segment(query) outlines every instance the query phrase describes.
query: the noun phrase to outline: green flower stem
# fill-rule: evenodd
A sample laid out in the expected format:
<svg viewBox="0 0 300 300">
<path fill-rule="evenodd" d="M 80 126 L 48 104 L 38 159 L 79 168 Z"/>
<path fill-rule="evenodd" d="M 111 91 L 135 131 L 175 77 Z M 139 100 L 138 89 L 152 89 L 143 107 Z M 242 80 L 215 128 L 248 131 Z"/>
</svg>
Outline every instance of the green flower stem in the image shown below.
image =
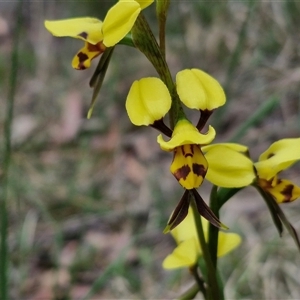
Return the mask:
<svg viewBox="0 0 300 300">
<path fill-rule="evenodd" d="M 211 224 L 210 222 L 209 225 L 209 232 L 208 239 L 209 243 L 208 243 L 210 255 L 211 255 L 212 262 L 215 268 L 216 268 L 217 264 L 217 257 L 218 241 L 218 237 L 219 229 Z M 213 212 L 218 219 L 219 217 L 219 207 L 218 200 L 217 196 L 218 196 L 217 192 L 218 188 L 214 185 L 212 188 L 210 196 L 210 207 Z"/>
<path fill-rule="evenodd" d="M 172 99 L 172 104 L 170 112 L 170 125 L 172 129 L 173 129 L 177 121 L 181 118 L 185 117 L 177 91 L 170 72 L 169 68 L 163 55 L 157 42 L 147 21 L 141 12 L 132 29 L 132 39 L 135 45 L 148 59 L 154 67 L 159 75 L 161 79 L 166 85 L 171 95 Z"/>
<path fill-rule="evenodd" d="M 159 25 L 159 43 L 161 52 L 164 58 L 165 58 L 165 30 L 167 17 L 167 13 L 169 6 L 169 4 L 170 0 L 157 0 L 156 3 L 156 12 Z"/>
<path fill-rule="evenodd" d="M 216 269 L 213 264 L 210 255 L 208 246 L 205 240 L 201 218 L 200 218 L 194 198 L 190 192 L 190 197 L 192 197 L 191 205 L 194 217 L 197 233 L 204 260 L 206 265 L 207 273 L 207 281 L 208 285 L 207 292 L 207 299 L 212 300 L 220 300 L 218 283 L 216 273 Z"/>
<path fill-rule="evenodd" d="M 18 53 L 19 47 L 19 43 L 22 25 L 22 0 L 19 0 L 17 8 L 17 12 L 16 25 L 13 37 L 13 47 L 11 55 L 11 71 L 9 81 L 9 90 L 7 100 L 6 117 L 4 127 L 4 136 L 3 163 L 2 175 L 0 179 L 1 192 L 0 199 L 1 239 L 0 246 L 0 299 L 4 300 L 8 299 L 8 246 L 7 239 L 8 231 L 7 204 L 9 180 L 9 171 L 11 159 L 11 129 L 13 118 L 15 96 L 17 85 L 17 76 L 19 61 L 19 57 Z"/>
<path fill-rule="evenodd" d="M 218 246 L 219 228 L 218 228 L 210 223 L 209 222 L 208 240 L 208 244 L 209 252 L 211 257 L 212 263 L 217 273 L 218 273 L 217 266 L 217 258 Z M 212 188 L 210 196 L 210 207 L 212 211 L 219 220 L 219 213 L 222 203 L 219 201 L 218 196 L 218 187 L 214 185 Z M 220 276 L 218 276 L 219 295 L 220 299 L 221 300 L 225 299 L 224 293 L 224 289 L 222 281 Z"/>
</svg>

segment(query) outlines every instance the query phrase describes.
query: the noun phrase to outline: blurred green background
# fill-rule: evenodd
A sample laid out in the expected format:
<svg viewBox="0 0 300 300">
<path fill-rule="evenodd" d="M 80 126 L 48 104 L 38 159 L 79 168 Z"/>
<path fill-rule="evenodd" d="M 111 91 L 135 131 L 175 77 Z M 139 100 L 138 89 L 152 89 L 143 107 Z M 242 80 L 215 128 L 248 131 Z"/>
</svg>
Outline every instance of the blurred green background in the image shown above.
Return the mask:
<svg viewBox="0 0 300 300">
<path fill-rule="evenodd" d="M 116 47 L 91 120 L 85 119 L 92 93 L 88 83 L 97 62 L 87 71 L 72 70 L 71 60 L 82 45 L 82 41 L 68 38 L 54 38 L 44 27 L 43 20 L 85 16 L 102 18 L 115 1 L 83 1 L 27 1 L 23 4 L 14 116 L 12 127 L 12 157 L 9 176 L 8 204 L 9 284 L 10 299 L 156 299 L 174 299 L 194 283 L 187 270 L 166 271 L 160 266 L 164 257 L 172 251 L 174 244 L 171 237 L 162 233 L 171 212 L 184 192 L 168 170 L 173 155 L 161 151 L 156 141 L 157 132 L 150 128 L 138 128 L 131 125 L 125 110 L 125 100 L 132 82 L 144 76 L 156 76 L 154 69 L 138 50 L 121 45 Z M 248 146 L 254 159 L 274 141 L 287 137 L 298 137 L 300 130 L 300 1 L 175 1 L 171 0 L 167 29 L 167 60 L 173 75 L 184 68 L 201 68 L 217 78 L 226 90 L 228 104 L 216 112 L 209 123 L 217 128 L 217 142 L 235 140 Z M 220 261 L 221 273 L 227 281 L 225 292 L 228 299 L 300 299 L 300 258 L 292 239 L 286 233 L 280 239 L 263 200 L 251 188 L 247 188 L 225 205 L 221 212 L 221 219 L 233 231 L 243 235 L 243 245 Z M 0 126 L 2 139 L 10 83 L 11 53 L 14 46 L 13 33 L 16 26 L 17 2 L 0 2 L 0 80 L 1 94 Z M 281 206 L 296 229 L 300 233 L 299 200 Z M 155 6 L 151 5 L 144 13 L 157 35 Z M 299 164 L 284 175 L 300 184 Z M 210 185 L 206 182 L 199 190 L 204 199 L 208 199 Z M 190 118 L 196 121 L 198 114 L 191 113 Z M 250 128 L 244 124 L 252 118 Z"/>
</svg>

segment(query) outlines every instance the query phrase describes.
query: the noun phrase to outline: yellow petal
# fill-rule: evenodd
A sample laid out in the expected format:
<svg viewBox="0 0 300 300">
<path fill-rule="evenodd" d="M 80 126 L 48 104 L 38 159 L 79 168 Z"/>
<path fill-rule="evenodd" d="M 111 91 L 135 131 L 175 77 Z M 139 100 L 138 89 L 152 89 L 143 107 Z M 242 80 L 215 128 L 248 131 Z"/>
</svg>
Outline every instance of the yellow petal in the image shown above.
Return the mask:
<svg viewBox="0 0 300 300">
<path fill-rule="evenodd" d="M 148 125 L 152 124 L 157 120 L 161 119 L 168 112 L 171 107 L 171 97 L 167 88 L 161 80 L 157 78 L 152 77 L 150 78 L 144 78 L 140 80 L 133 83 L 128 94 L 126 102 L 126 109 L 129 117 L 132 123 L 138 126 L 144 125 Z"/>
<path fill-rule="evenodd" d="M 91 60 L 101 54 L 104 50 L 101 49 L 101 44 L 99 45 L 93 45 L 86 42 L 84 47 L 79 51 L 73 59 L 72 62 L 72 67 L 79 70 L 82 70 L 90 67 L 91 63 Z"/>
<path fill-rule="evenodd" d="M 194 188 L 198 188 L 202 183 L 206 174 L 208 165 L 206 160 L 199 146 L 194 144 L 195 145 L 185 145 L 178 147 L 174 150 L 174 158 L 172 163 L 170 167 L 171 172 L 183 187 L 189 190 Z"/>
<path fill-rule="evenodd" d="M 130 31 L 134 24 L 141 10 L 140 4 L 133 0 L 128 0 L 124 1 L 120 1 L 115 4 L 108 12 L 103 22 L 103 35 L 104 37 L 103 42 L 106 47 L 110 47 L 115 45 Z"/>
<path fill-rule="evenodd" d="M 189 208 L 188 214 L 186 217 L 176 228 L 171 231 L 171 233 L 175 240 L 178 245 L 173 252 L 173 253 L 167 256 L 163 263 L 163 268 L 170 269 L 182 267 L 189 267 L 195 264 L 198 257 L 202 255 L 202 251 L 198 242 L 197 233 L 193 213 L 191 208 Z M 218 249 L 217 255 L 221 256 L 225 255 L 231 251 L 239 245 L 241 241 L 240 235 L 233 233 L 219 232 Z M 209 222 L 200 216 L 203 226 L 205 239 L 207 240 L 208 236 L 208 228 Z"/>
<path fill-rule="evenodd" d="M 163 268 L 167 269 L 171 269 L 183 267 L 189 267 L 193 265 L 197 262 L 197 257 L 199 253 L 199 247 L 197 246 L 197 242 L 196 238 L 191 238 L 182 242 L 175 248 L 173 252 L 164 259 L 163 264 Z"/>
<path fill-rule="evenodd" d="M 257 171 L 259 177 L 268 180 L 274 177 L 279 172 L 288 168 L 297 161 L 300 160 L 300 138 L 293 138 L 291 139 L 283 139 L 278 141 L 274 143 L 259 157 L 259 162 L 255 163 L 255 167 Z"/>
<path fill-rule="evenodd" d="M 176 124 L 171 138 L 168 142 L 164 141 L 162 135 L 158 135 L 157 141 L 160 145 L 161 149 L 165 151 L 173 151 L 177 147 L 184 145 L 194 144 L 203 145 L 210 144 L 215 137 L 216 133 L 213 127 L 209 126 L 208 132 L 205 134 L 200 133 L 195 126 L 190 123 L 187 119 L 180 119 Z"/>
<path fill-rule="evenodd" d="M 78 38 L 88 42 L 95 45 L 103 40 L 102 29 L 102 21 L 101 20 L 94 18 L 85 17 L 81 18 L 76 18 L 53 21 L 45 20 L 44 24 L 47 30 L 55 36 L 60 37 L 69 37 Z"/>
<path fill-rule="evenodd" d="M 207 152 L 215 147 L 224 146 L 229 148 L 237 152 L 238 152 L 246 154 L 248 153 L 248 147 L 245 146 L 240 144 L 234 143 L 220 143 L 216 144 L 213 144 L 205 146 L 202 147 L 202 150 L 204 153 Z"/>
<path fill-rule="evenodd" d="M 141 9 L 144 9 L 150 5 L 155 1 L 153 0 L 134 0 L 140 4 Z M 121 0 L 124 1 L 128 1 L 126 0 Z"/>
<path fill-rule="evenodd" d="M 258 182 L 259 186 L 260 186 L 266 191 L 272 195 L 278 203 L 289 202 L 293 201 L 300 197 L 300 187 L 296 185 L 292 182 L 288 180 L 280 179 L 275 178 L 275 179 L 270 182 L 264 179 L 259 179 Z"/>
<path fill-rule="evenodd" d="M 217 256 L 220 257 L 225 255 L 237 247 L 238 247 L 241 242 L 241 237 L 237 234 L 233 233 L 229 233 L 219 232 L 218 243 L 218 249 Z"/>
<path fill-rule="evenodd" d="M 217 80 L 216 80 L 208 74 L 198 69 L 186 69 L 176 74 L 176 81 L 177 91 L 180 98 L 183 103 L 188 107 L 192 109 L 204 110 L 208 110 L 210 111 L 216 108 L 225 104 L 226 98 L 223 89 Z"/>
<path fill-rule="evenodd" d="M 190 239 L 197 236 L 193 213 L 191 208 L 189 208 L 188 214 L 184 220 L 176 227 L 171 231 L 171 233 L 177 244 L 178 244 L 184 241 L 185 240 Z M 202 220 L 204 220 L 203 217 Z M 200 214 L 199 217 L 200 219 Z"/>
<path fill-rule="evenodd" d="M 217 145 L 213 145 L 205 155 L 208 162 L 208 170 L 205 178 L 217 186 L 230 188 L 247 186 L 251 184 L 256 177 L 254 172 L 253 163 L 249 158 L 242 154 L 231 149 L 226 146 L 215 144 Z"/>
</svg>

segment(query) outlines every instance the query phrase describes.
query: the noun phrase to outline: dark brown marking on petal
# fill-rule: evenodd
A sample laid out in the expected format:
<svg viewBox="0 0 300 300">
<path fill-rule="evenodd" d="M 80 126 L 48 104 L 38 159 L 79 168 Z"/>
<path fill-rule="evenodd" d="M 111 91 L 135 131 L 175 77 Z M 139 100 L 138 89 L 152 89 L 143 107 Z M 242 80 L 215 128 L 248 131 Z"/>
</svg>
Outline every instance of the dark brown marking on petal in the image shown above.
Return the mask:
<svg viewBox="0 0 300 300">
<path fill-rule="evenodd" d="M 187 165 L 185 165 L 175 171 L 175 173 L 173 174 L 178 181 L 181 179 L 186 180 L 186 179 L 188 175 L 191 171 L 190 167 Z"/>
<path fill-rule="evenodd" d="M 181 146 L 182 152 L 185 157 L 185 155 L 184 146 Z"/>
<path fill-rule="evenodd" d="M 90 43 L 87 43 L 87 47 L 89 52 L 99 52 L 99 54 L 103 53 L 106 49 L 105 45 L 101 42 L 98 43 L 94 45 Z"/>
<path fill-rule="evenodd" d="M 274 156 L 275 154 L 274 153 L 270 153 L 267 157 L 267 159 L 268 159 Z"/>
<path fill-rule="evenodd" d="M 200 176 L 204 178 L 206 174 L 207 171 L 203 165 L 199 164 L 193 163 L 192 169 L 193 167 L 193 173 L 198 176 Z"/>
<path fill-rule="evenodd" d="M 88 33 L 86 32 L 82 32 L 79 34 L 77 35 L 85 39 L 88 37 Z"/>
<path fill-rule="evenodd" d="M 290 184 L 286 186 L 280 193 L 284 196 L 284 201 L 282 202 L 290 202 L 291 198 L 292 198 L 292 194 L 294 187 L 292 184 Z"/>
<path fill-rule="evenodd" d="M 185 158 L 189 157 L 193 157 L 193 151 L 191 147 L 191 153 L 186 153 L 184 150 L 184 146 L 181 146 L 182 152 Z"/>
<path fill-rule="evenodd" d="M 84 62 L 88 59 L 88 56 L 84 53 L 80 52 L 77 54 L 78 60 L 79 58 L 79 63 L 78 68 L 81 70 L 83 70 L 87 68 L 84 66 Z"/>
<path fill-rule="evenodd" d="M 194 153 L 194 145 L 190 145 L 190 150 L 193 155 Z"/>
</svg>

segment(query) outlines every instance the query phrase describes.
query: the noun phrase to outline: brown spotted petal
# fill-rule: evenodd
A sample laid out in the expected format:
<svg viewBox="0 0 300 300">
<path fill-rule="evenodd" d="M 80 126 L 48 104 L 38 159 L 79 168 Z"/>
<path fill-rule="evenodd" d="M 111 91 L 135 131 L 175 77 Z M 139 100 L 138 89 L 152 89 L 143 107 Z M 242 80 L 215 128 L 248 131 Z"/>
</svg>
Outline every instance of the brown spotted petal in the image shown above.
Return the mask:
<svg viewBox="0 0 300 300">
<path fill-rule="evenodd" d="M 208 164 L 199 146 L 200 145 L 191 144 L 185 145 L 175 148 L 174 153 L 174 158 L 172 163 L 169 169 L 181 185 L 185 188 L 189 190 L 199 187 L 202 183 L 207 172 Z"/>
<path fill-rule="evenodd" d="M 279 179 L 275 176 L 272 180 L 268 181 L 264 179 L 259 179 L 258 181 L 258 185 L 267 192 L 273 196 L 275 200 L 279 203 L 290 202 L 295 200 L 300 197 L 300 187 L 291 182 L 291 181 L 283 179 Z"/>
<path fill-rule="evenodd" d="M 81 49 L 79 51 L 73 59 L 72 62 L 72 67 L 78 70 L 83 70 L 90 67 L 91 63 L 92 58 L 93 59 L 104 52 L 106 48 L 101 42 L 95 45 L 85 42 L 85 46 Z"/>
</svg>

